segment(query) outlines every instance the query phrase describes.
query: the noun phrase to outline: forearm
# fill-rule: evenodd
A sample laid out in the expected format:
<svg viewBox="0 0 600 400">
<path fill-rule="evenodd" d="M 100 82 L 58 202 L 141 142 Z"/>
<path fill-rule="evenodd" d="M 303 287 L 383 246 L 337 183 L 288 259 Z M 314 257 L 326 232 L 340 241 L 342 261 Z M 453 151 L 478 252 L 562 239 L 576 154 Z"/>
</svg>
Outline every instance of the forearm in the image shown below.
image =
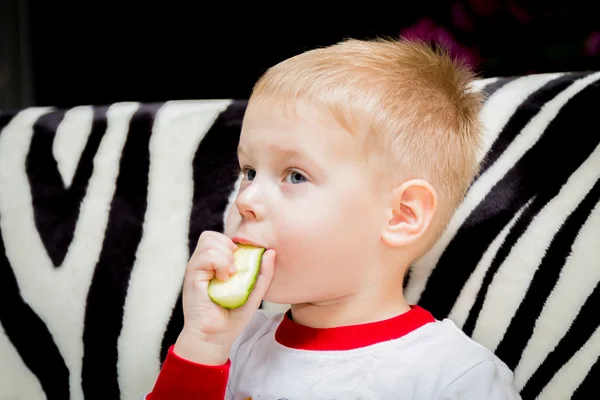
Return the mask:
<svg viewBox="0 0 600 400">
<path fill-rule="evenodd" d="M 151 393 L 146 396 L 146 400 L 190 400 L 194 399 L 215 400 L 224 400 L 229 374 L 230 362 L 228 359 L 223 365 L 206 365 L 196 363 L 181 357 L 174 352 L 174 345 L 169 350 L 169 351 L 154 387 Z"/>
</svg>

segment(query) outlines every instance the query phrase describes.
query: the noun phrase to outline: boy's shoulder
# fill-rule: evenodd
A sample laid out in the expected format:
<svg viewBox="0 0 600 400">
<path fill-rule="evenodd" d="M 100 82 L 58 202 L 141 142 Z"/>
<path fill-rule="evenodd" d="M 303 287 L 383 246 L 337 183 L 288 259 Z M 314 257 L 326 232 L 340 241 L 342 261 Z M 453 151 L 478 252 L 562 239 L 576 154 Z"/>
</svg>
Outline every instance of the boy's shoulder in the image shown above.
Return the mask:
<svg viewBox="0 0 600 400">
<path fill-rule="evenodd" d="M 433 358 L 448 360 L 452 363 L 459 364 L 464 368 L 473 365 L 488 362 L 496 363 L 499 367 L 504 368 L 504 363 L 489 349 L 466 334 L 449 318 L 445 318 L 431 323 L 414 332 L 415 334 L 414 346 L 422 346 L 424 353 L 434 353 L 429 355 L 437 355 Z"/>
<path fill-rule="evenodd" d="M 423 327 L 424 328 L 421 332 L 431 340 L 447 344 L 451 342 L 455 348 L 463 350 L 467 349 L 483 356 L 489 356 L 492 354 L 490 350 L 466 334 L 456 325 L 454 321 L 449 318 L 445 318 L 440 320 L 436 320 L 430 324 Z"/>
<path fill-rule="evenodd" d="M 417 371 L 424 371 L 433 376 L 447 377 L 442 386 L 445 387 L 443 398 L 460 398 L 464 391 L 474 387 L 485 388 L 497 393 L 485 394 L 491 398 L 499 398 L 516 399 L 520 398 L 514 384 L 514 375 L 512 370 L 494 353 L 489 349 L 464 333 L 451 319 L 438 320 L 416 331 L 413 346 L 422 347 L 417 358 L 420 365 L 415 366 Z"/>
</svg>

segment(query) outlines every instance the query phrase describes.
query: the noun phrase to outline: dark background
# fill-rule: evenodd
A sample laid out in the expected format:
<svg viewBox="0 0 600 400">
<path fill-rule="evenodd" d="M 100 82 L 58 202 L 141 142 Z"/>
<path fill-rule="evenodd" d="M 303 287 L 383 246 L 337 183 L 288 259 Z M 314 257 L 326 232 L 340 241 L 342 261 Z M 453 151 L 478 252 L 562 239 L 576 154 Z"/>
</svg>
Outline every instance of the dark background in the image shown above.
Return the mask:
<svg viewBox="0 0 600 400">
<path fill-rule="evenodd" d="M 405 2 L 411 6 L 373 2 L 349 3 L 286 3 L 275 6 L 251 2 L 252 7 L 214 2 L 181 3 L 175 2 L 75 2 L 20 0 L 0 0 L 0 108 L 13 108 L 34 105 L 67 107 L 83 104 L 103 104 L 121 101 L 160 101 L 180 99 L 247 98 L 254 82 L 265 69 L 283 59 L 308 49 L 333 43 L 347 37 L 364 38 L 405 34 L 445 44 L 455 56 L 465 59 L 484 77 L 513 75 L 540 72 L 600 70 L 600 10 L 595 1 L 544 2 L 540 1 L 450 0 Z"/>
</svg>

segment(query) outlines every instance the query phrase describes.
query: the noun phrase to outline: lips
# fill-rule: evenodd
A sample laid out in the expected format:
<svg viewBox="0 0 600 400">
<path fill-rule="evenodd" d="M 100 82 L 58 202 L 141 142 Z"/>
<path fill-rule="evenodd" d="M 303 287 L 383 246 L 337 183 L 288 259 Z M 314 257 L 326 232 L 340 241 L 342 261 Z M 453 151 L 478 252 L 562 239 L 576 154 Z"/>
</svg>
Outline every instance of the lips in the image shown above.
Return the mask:
<svg viewBox="0 0 600 400">
<path fill-rule="evenodd" d="M 257 243 L 257 242 L 251 240 L 240 236 L 236 236 L 232 238 L 232 240 L 233 242 L 245 245 L 248 245 L 256 247 L 264 247 L 262 248 L 266 247 L 262 245 Z"/>
</svg>

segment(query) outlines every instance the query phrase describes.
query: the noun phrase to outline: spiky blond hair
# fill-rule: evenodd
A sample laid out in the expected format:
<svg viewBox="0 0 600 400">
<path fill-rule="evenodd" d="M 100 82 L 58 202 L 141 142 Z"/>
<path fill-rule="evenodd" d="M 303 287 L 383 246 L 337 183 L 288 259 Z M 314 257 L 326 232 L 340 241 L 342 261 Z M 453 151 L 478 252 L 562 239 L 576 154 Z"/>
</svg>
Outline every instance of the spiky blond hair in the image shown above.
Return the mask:
<svg viewBox="0 0 600 400">
<path fill-rule="evenodd" d="M 423 42 L 403 39 L 378 38 L 371 40 L 348 39 L 331 46 L 310 50 L 288 59 L 270 68 L 256 83 L 250 101 L 277 98 L 292 104 L 301 99 L 328 109 L 341 125 L 351 132 L 364 134 L 368 160 L 395 184 L 404 179 L 419 178 L 427 180 L 436 190 L 439 206 L 432 241 L 439 236 L 466 192 L 478 169 L 477 156 L 482 136 L 479 116 L 482 100 L 481 94 L 471 88 L 471 82 L 477 77 L 467 66 L 454 60 L 442 49 L 433 47 Z"/>
</svg>

